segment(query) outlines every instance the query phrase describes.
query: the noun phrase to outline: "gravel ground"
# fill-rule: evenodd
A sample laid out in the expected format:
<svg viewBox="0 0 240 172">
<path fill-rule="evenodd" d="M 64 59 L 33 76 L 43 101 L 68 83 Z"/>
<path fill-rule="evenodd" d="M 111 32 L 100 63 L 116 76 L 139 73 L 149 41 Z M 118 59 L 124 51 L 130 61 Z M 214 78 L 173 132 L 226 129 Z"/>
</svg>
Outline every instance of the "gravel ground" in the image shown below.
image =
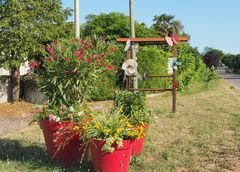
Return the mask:
<svg viewBox="0 0 240 172">
<path fill-rule="evenodd" d="M 26 128 L 29 124 L 32 118 L 32 113 L 27 113 L 29 114 L 26 114 L 22 117 L 21 118 L 11 117 L 4 117 L 0 118 L 0 137 L 7 134 L 16 132 L 16 131 Z"/>
</svg>

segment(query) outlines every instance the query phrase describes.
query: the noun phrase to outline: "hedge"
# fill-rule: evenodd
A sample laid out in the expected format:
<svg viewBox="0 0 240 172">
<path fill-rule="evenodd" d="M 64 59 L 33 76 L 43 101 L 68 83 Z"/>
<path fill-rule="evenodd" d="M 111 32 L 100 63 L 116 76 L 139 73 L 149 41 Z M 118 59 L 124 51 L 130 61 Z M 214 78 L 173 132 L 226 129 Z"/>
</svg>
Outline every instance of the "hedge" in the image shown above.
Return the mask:
<svg viewBox="0 0 240 172">
<path fill-rule="evenodd" d="M 177 75 L 177 80 L 179 84 L 179 90 L 190 86 L 193 82 L 202 81 L 209 81 L 213 77 L 213 73 L 209 70 L 203 62 L 203 57 L 196 50 L 186 43 L 182 43 L 178 45 L 178 60 L 182 64 L 178 66 Z M 167 68 L 168 58 L 172 57 L 171 48 L 162 46 L 148 45 L 150 46 L 140 46 L 139 51 L 137 54 L 138 70 L 141 75 L 147 70 L 149 74 L 160 75 L 167 75 Z M 125 60 L 126 54 L 123 50 L 125 45 L 120 45 L 116 44 L 115 46 L 118 47 L 118 50 L 112 58 L 115 66 L 115 73 L 107 73 L 102 76 L 99 81 L 96 85 L 99 91 L 92 94 L 92 99 L 97 100 L 103 100 L 112 99 L 114 94 L 115 90 L 119 89 L 124 89 L 125 85 L 123 81 L 124 73 L 121 69 L 121 65 Z M 167 88 L 171 88 L 171 78 L 154 78 L 150 79 L 151 78 L 139 81 L 139 88 L 157 88 L 162 87 Z"/>
</svg>

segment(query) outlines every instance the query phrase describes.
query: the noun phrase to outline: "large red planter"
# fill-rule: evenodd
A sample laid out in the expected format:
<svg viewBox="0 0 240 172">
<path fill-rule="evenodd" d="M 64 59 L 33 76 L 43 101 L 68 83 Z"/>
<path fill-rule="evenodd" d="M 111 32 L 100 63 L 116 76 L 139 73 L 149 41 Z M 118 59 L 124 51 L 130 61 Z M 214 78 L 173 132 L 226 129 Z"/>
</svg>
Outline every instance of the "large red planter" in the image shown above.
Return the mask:
<svg viewBox="0 0 240 172">
<path fill-rule="evenodd" d="M 64 148 L 60 150 L 56 153 L 57 149 L 57 146 L 54 140 L 57 137 L 54 135 L 61 125 L 61 124 L 54 122 L 50 122 L 47 120 L 41 120 L 39 123 L 40 128 L 42 129 L 48 153 L 51 158 L 57 161 L 66 166 L 70 166 L 72 165 L 79 164 L 82 159 L 83 159 L 86 152 L 87 152 L 87 148 L 86 145 L 84 145 L 78 136 L 76 136 L 72 139 L 69 142 Z"/>
<path fill-rule="evenodd" d="M 128 171 L 129 163 L 132 151 L 132 141 L 130 140 L 123 140 L 123 147 L 117 148 L 117 145 L 115 144 L 112 146 L 116 148 L 117 149 L 113 152 L 112 153 L 108 153 L 101 151 L 102 147 L 105 142 L 106 141 L 99 140 L 95 140 L 90 143 L 92 161 L 94 169 L 95 172 L 126 172 Z"/>
<path fill-rule="evenodd" d="M 137 139 L 133 141 L 132 156 L 136 156 L 141 154 L 143 149 L 144 143 L 144 136 L 143 138 Z"/>
</svg>

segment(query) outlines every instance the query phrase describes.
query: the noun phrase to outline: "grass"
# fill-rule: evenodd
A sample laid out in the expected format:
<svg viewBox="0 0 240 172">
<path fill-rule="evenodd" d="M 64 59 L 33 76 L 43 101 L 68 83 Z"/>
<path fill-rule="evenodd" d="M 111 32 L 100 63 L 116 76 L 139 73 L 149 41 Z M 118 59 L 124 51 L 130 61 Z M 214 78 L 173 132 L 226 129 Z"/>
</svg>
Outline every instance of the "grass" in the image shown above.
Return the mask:
<svg viewBox="0 0 240 172">
<path fill-rule="evenodd" d="M 240 171 L 240 107 L 238 103 L 240 100 L 240 93 L 232 88 L 224 81 L 219 78 L 208 83 L 195 85 L 177 96 L 177 114 L 171 114 L 171 96 L 161 95 L 148 98 L 147 105 L 154 113 L 153 123 L 150 126 L 144 149 L 142 154 L 136 158 L 132 158 L 129 172 L 139 171 L 143 172 L 178 171 Z M 0 139 L 0 171 L 87 171 L 91 169 L 91 165 L 88 161 L 82 168 L 78 167 L 67 169 L 54 162 L 53 163 L 46 153 L 42 134 L 38 126 L 35 124 L 25 129 L 1 138 Z M 205 91 L 200 90 L 205 89 Z"/>
</svg>

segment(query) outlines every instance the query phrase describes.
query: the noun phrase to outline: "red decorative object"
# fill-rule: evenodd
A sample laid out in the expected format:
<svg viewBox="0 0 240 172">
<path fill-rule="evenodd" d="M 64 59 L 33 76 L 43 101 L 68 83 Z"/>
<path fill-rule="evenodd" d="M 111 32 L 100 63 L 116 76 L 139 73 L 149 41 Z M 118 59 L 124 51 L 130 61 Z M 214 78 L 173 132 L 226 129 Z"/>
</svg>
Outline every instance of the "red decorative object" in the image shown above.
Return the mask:
<svg viewBox="0 0 240 172">
<path fill-rule="evenodd" d="M 136 156 L 141 154 L 143 149 L 144 143 L 144 136 L 143 138 L 137 139 L 133 141 L 133 143 L 132 156 Z"/>
<path fill-rule="evenodd" d="M 54 141 L 56 138 L 55 134 L 57 130 L 61 127 L 61 124 L 54 122 L 50 122 L 47 120 L 41 120 L 39 123 L 40 128 L 42 129 L 48 153 L 51 158 L 57 161 L 66 166 L 70 166 L 75 164 L 79 164 L 80 162 L 84 157 L 86 152 L 87 152 L 88 148 L 87 146 L 82 144 L 82 142 L 79 137 L 80 136 L 76 136 L 72 139 L 69 142 L 64 148 L 57 151 L 57 146 L 55 142 Z"/>
<path fill-rule="evenodd" d="M 173 87 L 172 85 L 173 89 L 177 89 L 179 86 L 177 82 L 173 82 Z"/>
<path fill-rule="evenodd" d="M 90 143 L 92 161 L 94 169 L 97 172 L 127 172 L 128 170 L 129 163 L 132 152 L 132 141 L 130 140 L 123 140 L 123 147 L 120 147 L 118 149 L 116 144 L 113 145 L 113 147 L 117 149 L 114 152 L 110 153 L 103 152 L 101 149 L 105 142 L 106 141 L 99 140 L 95 140 Z"/>
<path fill-rule="evenodd" d="M 178 44 L 179 43 L 179 39 L 178 36 L 174 33 L 172 33 L 172 39 L 175 44 Z"/>
<path fill-rule="evenodd" d="M 171 37 L 165 37 L 165 39 L 167 43 L 169 46 L 173 46 L 173 41 Z"/>
</svg>

